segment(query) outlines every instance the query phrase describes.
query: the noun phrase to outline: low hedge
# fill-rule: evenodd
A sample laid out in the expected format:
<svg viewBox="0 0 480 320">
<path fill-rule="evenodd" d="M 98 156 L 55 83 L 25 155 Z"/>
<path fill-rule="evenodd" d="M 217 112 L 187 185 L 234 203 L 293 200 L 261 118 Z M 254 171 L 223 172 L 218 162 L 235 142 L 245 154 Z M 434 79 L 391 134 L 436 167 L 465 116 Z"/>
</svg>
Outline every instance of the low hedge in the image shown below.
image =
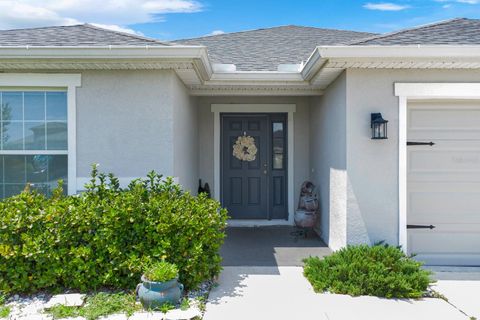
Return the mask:
<svg viewBox="0 0 480 320">
<path fill-rule="evenodd" d="M 340 294 L 346 294 L 354 296 L 365 295 L 393 298 L 419 298 L 423 296 L 432 281 L 430 277 L 431 272 L 421 269 L 422 264 L 406 256 L 400 248 L 379 244 L 374 246 L 361 245 L 348 247 L 335 252 L 331 255 L 324 258 L 312 257 L 305 259 L 304 274 L 311 284 L 316 292 L 328 292 Z"/>
<path fill-rule="evenodd" d="M 0 201 L 0 292 L 33 292 L 41 290 L 55 290 L 74 289 L 84 291 L 103 288 L 121 289 L 132 288 L 139 282 L 142 270 L 153 262 L 163 260 L 173 263 L 178 267 L 181 281 L 187 288 L 191 288 L 219 273 L 221 258 L 218 251 L 223 242 L 227 216 L 226 210 L 221 208 L 219 203 L 203 194 L 196 197 L 184 191 L 169 178 L 165 179 L 152 171 L 146 179 L 135 180 L 125 189 L 120 188 L 118 179 L 112 175 L 99 174 L 94 165 L 91 181 L 83 194 L 75 196 L 63 196 L 61 183 L 50 198 L 27 189 L 22 194 Z"/>
</svg>

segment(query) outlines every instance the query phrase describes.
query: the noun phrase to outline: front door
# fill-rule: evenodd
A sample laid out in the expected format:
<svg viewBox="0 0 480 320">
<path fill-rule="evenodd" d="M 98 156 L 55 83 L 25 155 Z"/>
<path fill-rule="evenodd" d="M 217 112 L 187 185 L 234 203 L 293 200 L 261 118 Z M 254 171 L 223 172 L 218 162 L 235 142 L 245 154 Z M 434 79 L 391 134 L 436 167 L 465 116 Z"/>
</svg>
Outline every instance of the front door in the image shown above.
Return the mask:
<svg viewBox="0 0 480 320">
<path fill-rule="evenodd" d="M 223 206 L 227 208 L 232 219 L 288 219 L 287 201 L 286 170 L 286 128 L 286 116 L 282 114 L 229 114 L 221 116 L 222 124 L 222 180 L 221 193 Z"/>
</svg>

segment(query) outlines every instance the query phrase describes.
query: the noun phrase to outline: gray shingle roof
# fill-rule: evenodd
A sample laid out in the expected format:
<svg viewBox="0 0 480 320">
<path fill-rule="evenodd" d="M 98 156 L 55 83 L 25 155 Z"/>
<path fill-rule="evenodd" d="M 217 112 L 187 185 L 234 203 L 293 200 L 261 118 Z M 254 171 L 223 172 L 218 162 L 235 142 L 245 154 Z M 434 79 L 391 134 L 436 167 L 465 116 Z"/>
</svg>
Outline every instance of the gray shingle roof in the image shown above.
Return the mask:
<svg viewBox="0 0 480 320">
<path fill-rule="evenodd" d="M 289 25 L 271 28 L 209 36 L 173 41 L 177 44 L 192 45 L 202 45 L 207 46 L 210 58 L 215 63 L 235 64 L 238 70 L 277 70 L 278 64 L 295 64 L 306 61 L 317 45 L 337 45 L 346 44 L 359 39 L 374 36 L 370 33 L 296 26 Z"/>
<path fill-rule="evenodd" d="M 376 36 L 351 43 L 353 45 L 381 45 L 385 46 L 392 45 L 415 45 L 419 44 L 424 45 L 476 45 L 480 44 L 480 20 L 476 19 L 457 18 L 430 24 L 386 34 Z"/>
<path fill-rule="evenodd" d="M 0 46 L 95 46 L 124 45 L 141 46 L 145 45 L 156 46 L 169 45 L 168 43 L 162 42 L 157 40 L 101 28 L 88 24 L 80 25 L 46 27 L 40 28 L 19 29 L 9 30 L 0 30 Z"/>
</svg>

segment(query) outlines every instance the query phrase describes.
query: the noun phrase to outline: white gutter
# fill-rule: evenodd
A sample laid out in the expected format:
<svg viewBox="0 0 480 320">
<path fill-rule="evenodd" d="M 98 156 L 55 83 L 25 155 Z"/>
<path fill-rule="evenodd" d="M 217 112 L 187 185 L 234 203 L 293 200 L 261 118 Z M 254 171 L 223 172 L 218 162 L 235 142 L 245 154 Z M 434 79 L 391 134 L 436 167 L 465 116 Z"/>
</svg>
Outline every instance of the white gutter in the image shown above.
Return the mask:
<svg viewBox="0 0 480 320">
<path fill-rule="evenodd" d="M 128 60 L 155 59 L 169 60 L 176 62 L 185 60 L 193 63 L 204 80 L 210 78 L 213 73 L 211 64 L 208 58 L 207 49 L 205 46 L 150 46 L 64 46 L 60 47 L 54 46 L 43 46 L 39 47 L 35 46 L 0 47 L 0 59 L 13 59 L 17 60 L 30 59 L 50 59 L 69 60 L 73 59 L 80 60 L 102 59 L 109 60 L 117 60 L 121 59 Z"/>
<path fill-rule="evenodd" d="M 412 45 L 410 46 L 320 46 L 315 49 L 321 57 L 326 59 L 331 58 L 420 58 L 480 58 L 480 46 L 476 45 L 458 45 L 454 46 L 448 45 Z"/>
<path fill-rule="evenodd" d="M 36 58 L 100 58 L 104 57 L 113 58 L 119 57 L 136 58 L 146 57 L 157 58 L 198 58 L 207 56 L 207 49 L 203 46 L 150 46 L 145 46 L 16 46 L 0 47 L 0 58 L 19 58 L 23 57 Z"/>
</svg>

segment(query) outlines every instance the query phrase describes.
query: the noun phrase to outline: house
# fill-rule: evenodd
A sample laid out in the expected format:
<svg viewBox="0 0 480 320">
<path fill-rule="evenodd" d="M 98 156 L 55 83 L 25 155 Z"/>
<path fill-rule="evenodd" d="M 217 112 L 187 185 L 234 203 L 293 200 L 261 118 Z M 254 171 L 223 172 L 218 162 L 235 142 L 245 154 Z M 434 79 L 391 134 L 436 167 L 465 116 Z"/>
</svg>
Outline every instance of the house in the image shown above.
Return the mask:
<svg viewBox="0 0 480 320">
<path fill-rule="evenodd" d="M 123 184 L 152 170 L 172 176 L 188 190 L 197 191 L 199 178 L 209 183 L 214 197 L 230 210 L 232 226 L 292 224 L 302 181 L 311 180 L 316 184 L 321 204 L 321 216 L 317 232 L 333 250 L 351 244 L 385 242 L 398 245 L 431 264 L 454 265 L 480 265 L 480 20 L 454 19 L 387 34 L 380 34 L 291 26 L 286 26 L 181 40 L 170 43 L 83 25 L 0 31 L 0 99 L 1 106 L 0 197 L 18 193 L 28 181 L 36 188 L 48 191 L 60 177 L 65 180 L 67 193 L 74 194 L 88 181 L 91 163 L 99 163 L 101 170 L 116 173 Z M 385 139 L 373 139 L 371 126 L 372 114 L 380 114 L 388 123 Z"/>
</svg>

